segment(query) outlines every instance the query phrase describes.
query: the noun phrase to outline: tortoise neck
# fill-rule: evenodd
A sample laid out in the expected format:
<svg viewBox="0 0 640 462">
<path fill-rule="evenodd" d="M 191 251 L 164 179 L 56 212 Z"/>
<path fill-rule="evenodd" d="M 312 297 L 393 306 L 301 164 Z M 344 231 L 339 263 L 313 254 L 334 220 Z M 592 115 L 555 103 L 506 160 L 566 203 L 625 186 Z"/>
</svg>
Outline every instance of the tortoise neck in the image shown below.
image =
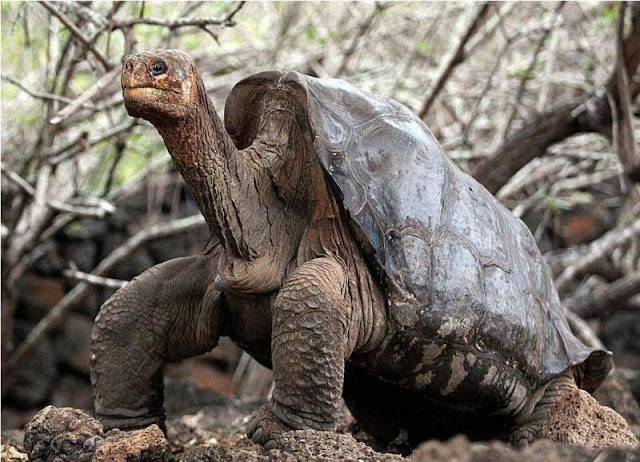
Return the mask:
<svg viewBox="0 0 640 462">
<path fill-rule="evenodd" d="M 210 231 L 220 239 L 223 244 L 229 244 L 233 250 L 239 251 L 236 236 L 232 236 L 232 230 L 238 227 L 228 224 L 229 217 L 234 216 L 233 210 L 226 210 L 233 206 L 229 196 L 233 186 L 233 176 L 229 172 L 229 160 L 238 151 L 224 127 L 204 89 L 202 81 L 198 78 L 198 103 L 193 105 L 193 110 L 189 116 L 179 120 L 157 121 L 153 122 L 163 139 L 173 160 L 184 179 L 199 208 L 208 224 Z"/>
</svg>

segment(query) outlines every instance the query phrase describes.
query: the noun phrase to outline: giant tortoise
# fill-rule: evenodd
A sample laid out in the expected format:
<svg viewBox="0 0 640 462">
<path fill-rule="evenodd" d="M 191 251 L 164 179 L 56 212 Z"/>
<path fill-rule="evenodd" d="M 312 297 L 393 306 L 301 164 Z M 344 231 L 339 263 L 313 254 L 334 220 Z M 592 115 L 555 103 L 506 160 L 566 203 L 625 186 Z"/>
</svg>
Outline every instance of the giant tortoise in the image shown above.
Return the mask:
<svg viewBox="0 0 640 462">
<path fill-rule="evenodd" d="M 204 84 L 192 60 L 184 52 L 157 49 L 125 58 L 121 82 L 128 114 L 148 120 L 156 127 L 208 224 L 211 236 L 201 255 L 172 260 L 149 269 L 111 297 L 102 307 L 92 335 L 92 374 L 96 412 L 106 427 L 133 428 L 164 422 L 162 369 L 165 363 L 207 352 L 216 346 L 220 337 L 226 335 L 263 365 L 273 369 L 275 386 L 269 403 L 255 413 L 248 427 L 248 436 L 269 448 L 278 434 L 289 429 L 334 430 L 342 398 L 363 429 L 381 441 L 390 441 L 403 430 L 411 442 L 463 432 L 473 438 L 499 437 L 519 443 L 534 440 L 556 404 L 578 388 L 595 390 L 611 369 L 610 353 L 581 344 L 570 330 L 551 275 L 527 227 L 471 177 L 461 171 L 443 151 L 427 127 L 409 109 L 390 99 L 364 92 L 343 81 L 309 77 L 296 72 L 268 71 L 238 82 L 227 99 L 224 126 L 205 91 Z"/>
</svg>

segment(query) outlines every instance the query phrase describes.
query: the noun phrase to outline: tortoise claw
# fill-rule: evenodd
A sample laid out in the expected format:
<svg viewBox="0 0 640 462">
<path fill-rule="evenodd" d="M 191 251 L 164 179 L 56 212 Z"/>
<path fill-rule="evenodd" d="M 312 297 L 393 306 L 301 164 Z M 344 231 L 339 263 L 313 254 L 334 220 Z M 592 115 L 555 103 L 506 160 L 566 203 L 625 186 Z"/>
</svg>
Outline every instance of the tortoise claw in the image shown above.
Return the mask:
<svg viewBox="0 0 640 462">
<path fill-rule="evenodd" d="M 271 409 L 271 404 L 267 404 L 255 412 L 247 426 L 247 435 L 252 441 L 265 447 L 265 449 L 274 449 L 277 447 L 276 438 L 278 436 L 286 431 L 291 430 L 291 428 L 275 416 Z"/>
</svg>

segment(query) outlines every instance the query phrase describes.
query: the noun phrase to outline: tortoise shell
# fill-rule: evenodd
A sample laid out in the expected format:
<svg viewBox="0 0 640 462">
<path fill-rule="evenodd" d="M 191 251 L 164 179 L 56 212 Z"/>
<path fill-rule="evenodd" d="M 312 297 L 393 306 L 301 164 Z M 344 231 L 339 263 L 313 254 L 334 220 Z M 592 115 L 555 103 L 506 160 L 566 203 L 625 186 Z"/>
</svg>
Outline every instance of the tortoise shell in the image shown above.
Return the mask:
<svg viewBox="0 0 640 462">
<path fill-rule="evenodd" d="M 532 387 L 547 381 L 576 365 L 581 371 L 580 387 L 589 390 L 596 389 L 611 369 L 611 353 L 586 346 L 571 332 L 550 272 L 529 229 L 478 182 L 460 170 L 444 152 L 427 126 L 406 107 L 388 98 L 368 93 L 338 79 L 319 79 L 293 72 L 267 71 L 238 82 L 228 97 L 225 110 L 225 127 L 240 149 L 249 146 L 261 116 L 256 110 L 265 94 L 277 87 L 291 89 L 299 104 L 298 121 L 312 132 L 316 154 L 334 193 L 350 217 L 352 230 L 385 288 L 389 314 L 400 328 L 417 329 L 423 335 L 493 355 L 525 376 Z"/>
</svg>

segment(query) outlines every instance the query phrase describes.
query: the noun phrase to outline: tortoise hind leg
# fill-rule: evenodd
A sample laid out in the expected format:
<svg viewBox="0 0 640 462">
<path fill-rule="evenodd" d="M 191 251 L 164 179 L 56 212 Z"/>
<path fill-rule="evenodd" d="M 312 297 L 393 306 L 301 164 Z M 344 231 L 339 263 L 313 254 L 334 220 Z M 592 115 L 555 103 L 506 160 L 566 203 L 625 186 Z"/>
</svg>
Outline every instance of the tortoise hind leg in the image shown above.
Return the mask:
<svg viewBox="0 0 640 462">
<path fill-rule="evenodd" d="M 526 445 L 537 439 L 546 438 L 557 442 L 595 448 L 601 448 L 609 446 L 636 447 L 638 442 L 624 419 L 610 408 L 600 405 L 591 395 L 577 387 L 572 371 L 570 370 L 546 384 L 541 398 L 530 413 L 518 417 L 508 440 L 515 445 Z"/>
</svg>

